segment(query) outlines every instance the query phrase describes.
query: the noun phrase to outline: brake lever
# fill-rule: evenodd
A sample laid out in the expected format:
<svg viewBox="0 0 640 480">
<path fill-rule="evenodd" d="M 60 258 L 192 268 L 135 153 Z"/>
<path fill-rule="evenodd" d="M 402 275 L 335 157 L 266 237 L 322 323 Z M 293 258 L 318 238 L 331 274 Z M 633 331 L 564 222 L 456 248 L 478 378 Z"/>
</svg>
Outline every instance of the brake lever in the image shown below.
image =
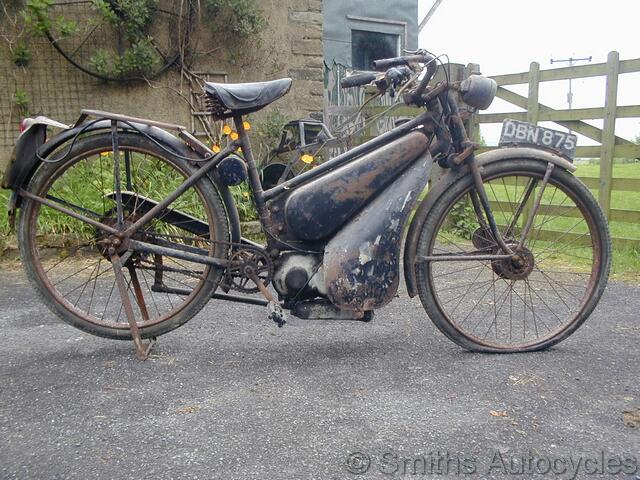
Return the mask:
<svg viewBox="0 0 640 480">
<path fill-rule="evenodd" d="M 405 82 L 411 79 L 411 69 L 407 67 L 403 66 L 401 67 L 393 67 L 387 70 L 381 78 L 374 82 L 380 93 L 385 94 L 388 90 L 392 98 L 395 96 L 395 90 Z"/>
<path fill-rule="evenodd" d="M 393 87 L 397 87 L 404 82 L 411 78 L 411 70 L 407 67 L 393 67 L 387 71 L 385 76 Z"/>
</svg>

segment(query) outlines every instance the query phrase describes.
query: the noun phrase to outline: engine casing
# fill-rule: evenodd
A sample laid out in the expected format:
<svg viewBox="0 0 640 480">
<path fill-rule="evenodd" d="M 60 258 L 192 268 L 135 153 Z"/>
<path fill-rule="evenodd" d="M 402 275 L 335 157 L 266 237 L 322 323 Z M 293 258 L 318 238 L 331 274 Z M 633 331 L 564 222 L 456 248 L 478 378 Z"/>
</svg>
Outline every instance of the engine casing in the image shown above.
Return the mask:
<svg viewBox="0 0 640 480">
<path fill-rule="evenodd" d="M 295 252 L 283 252 L 277 262 L 274 275 L 273 282 L 274 287 L 279 294 L 285 298 L 290 298 L 298 295 L 298 299 L 313 298 L 320 296 L 326 296 L 326 289 L 324 283 L 324 277 L 322 263 L 322 257 L 319 255 L 303 254 Z M 304 289 L 299 294 L 300 289 Z"/>
</svg>

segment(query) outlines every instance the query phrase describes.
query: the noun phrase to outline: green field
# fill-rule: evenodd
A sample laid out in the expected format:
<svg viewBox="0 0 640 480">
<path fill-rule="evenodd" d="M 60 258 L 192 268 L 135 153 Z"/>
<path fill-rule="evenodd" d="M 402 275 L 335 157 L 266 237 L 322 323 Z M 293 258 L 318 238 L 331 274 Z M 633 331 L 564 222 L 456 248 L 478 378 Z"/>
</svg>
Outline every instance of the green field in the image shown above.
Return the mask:
<svg viewBox="0 0 640 480">
<path fill-rule="evenodd" d="M 640 283 L 640 248 L 633 249 L 614 249 L 612 277 L 620 277 Z M 611 208 L 640 211 L 640 191 L 628 192 L 613 191 L 611 198 Z M 640 222 L 632 223 L 610 222 L 609 226 L 612 237 L 640 239 Z M 640 179 L 640 162 L 636 161 L 632 163 L 624 163 L 614 164 L 613 173 L 613 178 L 631 178 Z M 593 177 L 599 177 L 600 164 L 595 163 L 580 164 L 576 172 L 576 176 Z M 598 192 L 592 190 L 593 194 L 598 198 Z"/>
</svg>

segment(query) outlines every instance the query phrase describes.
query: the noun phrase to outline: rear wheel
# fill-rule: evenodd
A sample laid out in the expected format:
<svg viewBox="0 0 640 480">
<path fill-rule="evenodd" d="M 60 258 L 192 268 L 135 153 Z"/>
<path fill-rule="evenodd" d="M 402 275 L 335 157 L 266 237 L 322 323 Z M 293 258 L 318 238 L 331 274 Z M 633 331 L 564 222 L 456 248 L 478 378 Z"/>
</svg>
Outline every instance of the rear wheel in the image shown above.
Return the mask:
<svg viewBox="0 0 640 480">
<path fill-rule="evenodd" d="M 130 329 L 119 293 L 110 256 L 105 246 L 106 235 L 100 230 L 69 215 L 25 197 L 21 207 L 18 231 L 21 255 L 28 276 L 48 306 L 66 322 L 86 332 L 109 338 L 131 339 Z M 124 264 L 123 272 L 141 336 L 145 338 L 158 336 L 182 325 L 195 315 L 211 297 L 222 277 L 221 269 L 163 256 L 133 252 Z M 114 192 L 115 167 L 110 134 L 89 136 L 76 142 L 68 156 L 59 162 L 44 164 L 35 174 L 28 188 L 31 193 L 97 221 L 117 227 L 117 211 Z M 137 240 L 173 248 L 194 249 L 214 257 L 226 258 L 229 233 L 225 210 L 215 187 L 205 176 L 132 237 Z M 125 228 L 141 217 L 154 203 L 162 200 L 187 178 L 193 170 L 189 163 L 169 153 L 141 135 L 121 133 L 119 137 L 121 184 Z"/>
<path fill-rule="evenodd" d="M 594 197 L 578 179 L 560 168 L 555 168 L 545 189 L 540 208 L 533 220 L 532 229 L 512 260 L 456 260 L 455 255 L 491 255 L 504 254 L 473 207 L 472 195 L 476 195 L 472 178 L 469 174 L 454 182 L 433 204 L 421 229 L 417 246 L 416 281 L 422 304 L 435 325 L 453 341 L 470 350 L 488 352 L 518 352 L 545 349 L 568 337 L 583 323 L 598 303 L 607 282 L 610 266 L 610 239 L 606 220 Z M 483 166 L 483 180 L 495 217 L 506 243 L 513 249 L 517 246 L 546 170 L 547 163 L 528 160 L 509 160 Z M 419 261 L 421 257 L 433 257 L 446 254 L 451 261 Z"/>
</svg>

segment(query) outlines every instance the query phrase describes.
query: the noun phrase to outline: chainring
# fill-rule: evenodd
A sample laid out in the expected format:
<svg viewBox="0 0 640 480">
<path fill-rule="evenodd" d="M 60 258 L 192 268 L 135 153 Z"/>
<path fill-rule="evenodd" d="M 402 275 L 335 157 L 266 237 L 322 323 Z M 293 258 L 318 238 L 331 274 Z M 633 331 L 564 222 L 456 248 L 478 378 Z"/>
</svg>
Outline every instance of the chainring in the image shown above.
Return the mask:
<svg viewBox="0 0 640 480">
<path fill-rule="evenodd" d="M 224 284 L 229 288 L 244 293 L 256 293 L 260 291 L 256 284 L 245 272 L 247 268 L 251 268 L 265 286 L 270 284 L 273 277 L 273 263 L 271 259 L 262 249 L 244 246 L 232 253 L 229 259 L 229 264 L 225 273 Z"/>
</svg>

